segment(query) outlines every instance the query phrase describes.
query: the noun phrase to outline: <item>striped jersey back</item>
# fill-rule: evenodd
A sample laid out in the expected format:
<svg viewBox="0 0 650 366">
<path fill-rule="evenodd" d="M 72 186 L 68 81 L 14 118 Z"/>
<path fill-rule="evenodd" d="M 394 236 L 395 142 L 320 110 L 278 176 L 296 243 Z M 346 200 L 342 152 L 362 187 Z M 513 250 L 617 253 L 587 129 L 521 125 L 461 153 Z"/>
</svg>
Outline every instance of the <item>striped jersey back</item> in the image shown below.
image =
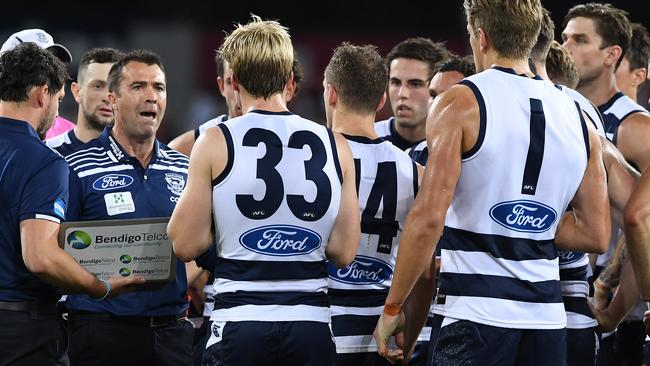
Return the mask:
<svg viewBox="0 0 650 366">
<path fill-rule="evenodd" d="M 577 191 L 587 165 L 589 151 L 587 126 L 575 102 L 554 86 L 538 77 L 532 79 L 508 69 L 495 67 L 467 78 L 461 83 L 471 89 L 479 104 L 480 126 L 477 142 L 473 149 L 463 154 L 460 177 L 447 216 L 442 236 L 438 244 L 441 248 L 441 266 L 438 291 L 434 312 L 450 318 L 467 320 L 496 327 L 526 329 L 557 329 L 565 327 L 566 320 L 560 287 L 557 250 L 554 244 L 555 233 L 560 217 Z"/>
</svg>

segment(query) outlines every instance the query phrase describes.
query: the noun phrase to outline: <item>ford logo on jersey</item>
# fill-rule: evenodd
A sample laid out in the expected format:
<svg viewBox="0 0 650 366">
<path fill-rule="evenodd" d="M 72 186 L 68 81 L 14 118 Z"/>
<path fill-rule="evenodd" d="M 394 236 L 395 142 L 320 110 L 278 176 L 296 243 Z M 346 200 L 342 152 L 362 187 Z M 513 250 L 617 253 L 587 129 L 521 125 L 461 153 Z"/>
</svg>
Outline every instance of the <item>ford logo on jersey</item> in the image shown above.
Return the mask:
<svg viewBox="0 0 650 366">
<path fill-rule="evenodd" d="M 328 274 L 329 278 L 335 281 L 355 285 L 363 285 L 380 284 L 387 280 L 391 280 L 393 273 L 393 267 L 389 264 L 376 258 L 358 255 L 352 263 L 346 268 L 340 269 L 336 267 L 330 262 L 328 262 Z"/>
<path fill-rule="evenodd" d="M 558 251 L 559 263 L 559 264 L 564 265 L 571 264 L 577 262 L 583 258 L 586 254 L 581 252 L 567 251 Z"/>
<path fill-rule="evenodd" d="M 501 225 L 509 229 L 520 232 L 540 233 L 548 230 L 556 220 L 557 215 L 554 209 L 546 205 L 534 201 L 526 200 L 518 200 L 499 203 L 492 207 L 490 211 L 490 215 L 492 219 Z"/>
<path fill-rule="evenodd" d="M 275 256 L 287 256 L 302 255 L 310 253 L 319 248 L 322 242 L 321 236 L 311 230 L 299 227 L 288 225 L 273 225 L 253 229 L 246 232 L 240 236 L 239 241 L 246 248 L 254 252 Z"/>
<path fill-rule="evenodd" d="M 95 190 L 103 191 L 108 190 L 126 187 L 132 184 L 134 180 L 131 176 L 122 174 L 109 174 L 101 177 L 95 180 L 92 185 Z"/>
</svg>

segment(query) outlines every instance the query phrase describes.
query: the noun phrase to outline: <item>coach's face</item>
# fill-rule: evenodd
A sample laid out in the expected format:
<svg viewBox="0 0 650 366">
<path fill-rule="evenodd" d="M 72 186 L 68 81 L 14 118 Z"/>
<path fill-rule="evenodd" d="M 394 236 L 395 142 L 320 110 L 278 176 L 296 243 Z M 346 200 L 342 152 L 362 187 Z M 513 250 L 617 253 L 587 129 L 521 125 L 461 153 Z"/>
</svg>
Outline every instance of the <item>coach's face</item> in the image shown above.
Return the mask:
<svg viewBox="0 0 650 366">
<path fill-rule="evenodd" d="M 44 139 L 47 132 L 53 124 L 55 119 L 58 114 L 59 106 L 65 95 L 65 89 L 63 86 L 59 91 L 51 95 L 46 91 L 43 98 L 43 112 L 39 121 L 37 128 L 37 133 L 41 139 Z"/>
<path fill-rule="evenodd" d="M 165 75 L 158 65 L 149 65 L 136 61 L 125 64 L 120 81 L 118 91 L 109 95 L 115 114 L 115 125 L 124 130 L 127 136 L 136 139 L 145 139 L 154 138 L 163 118 L 166 106 L 166 92 Z"/>
<path fill-rule="evenodd" d="M 593 20 L 585 17 L 575 17 L 568 22 L 562 34 L 563 43 L 562 45 L 570 54 L 575 64 L 580 79 L 578 87 L 582 84 L 588 83 L 598 78 L 603 71 L 608 53 L 608 47 L 601 47 L 603 40 L 601 36 L 596 32 L 596 28 Z"/>
</svg>

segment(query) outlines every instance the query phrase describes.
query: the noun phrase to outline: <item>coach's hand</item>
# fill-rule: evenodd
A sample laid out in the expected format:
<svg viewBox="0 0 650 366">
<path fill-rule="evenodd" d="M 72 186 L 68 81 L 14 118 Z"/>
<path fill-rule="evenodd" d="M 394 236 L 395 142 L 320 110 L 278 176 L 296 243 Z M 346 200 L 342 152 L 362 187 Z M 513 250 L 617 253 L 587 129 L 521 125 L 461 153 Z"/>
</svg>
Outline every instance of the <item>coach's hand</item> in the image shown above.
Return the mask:
<svg viewBox="0 0 650 366">
<path fill-rule="evenodd" d="M 110 293 L 108 295 L 109 298 L 115 297 L 121 294 L 126 292 L 133 291 L 137 286 L 145 283 L 145 279 L 141 276 L 130 276 L 128 277 L 112 277 L 108 279 L 111 287 Z"/>
<path fill-rule="evenodd" d="M 383 357 L 393 364 L 403 359 L 404 334 L 405 318 L 404 313 L 400 310 L 396 315 L 392 315 L 384 308 L 373 334 L 373 335 L 378 347 L 378 353 Z M 388 349 L 388 341 L 391 335 L 395 335 L 395 339 L 398 349 Z"/>
</svg>

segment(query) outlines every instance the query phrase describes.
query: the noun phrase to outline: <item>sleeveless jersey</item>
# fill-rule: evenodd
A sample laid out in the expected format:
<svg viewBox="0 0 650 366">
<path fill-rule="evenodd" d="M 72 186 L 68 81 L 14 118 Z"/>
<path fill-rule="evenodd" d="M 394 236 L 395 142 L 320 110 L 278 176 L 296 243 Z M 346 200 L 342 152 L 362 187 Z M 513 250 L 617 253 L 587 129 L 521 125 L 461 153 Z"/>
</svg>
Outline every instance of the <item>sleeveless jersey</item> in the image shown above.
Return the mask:
<svg viewBox="0 0 650 366">
<path fill-rule="evenodd" d="M 219 124 L 227 143 L 229 160 L 223 173 L 213 181 L 213 214 L 216 228 L 217 258 L 215 269 L 213 321 L 305 321 L 330 322 L 330 311 L 327 295 L 327 275 L 325 248 L 339 211 L 342 179 L 334 137 L 329 129 L 288 112 L 271 112 L 257 110 Z"/>
<path fill-rule="evenodd" d="M 565 327 L 566 319 L 559 281 L 558 257 L 554 239 L 559 220 L 577 191 L 587 165 L 589 152 L 587 125 L 574 101 L 549 83 L 538 77 L 531 79 L 504 68 L 493 68 L 467 78 L 461 82 L 472 90 L 479 104 L 480 126 L 476 145 L 462 156 L 461 172 L 440 241 L 442 262 L 439 280 L 439 288 L 434 312 L 453 319 L 464 319 L 483 324 L 506 328 L 531 329 L 557 329 Z"/>
<path fill-rule="evenodd" d="M 380 138 L 372 140 L 366 137 L 346 135 L 354 158 L 356 174 L 356 183 L 361 213 L 361 238 L 354 262 L 346 268 L 340 269 L 328 262 L 329 286 L 329 297 L 332 310 L 332 328 L 336 341 L 337 353 L 377 352 L 377 347 L 372 334 L 383 308 L 392 280 L 399 241 L 405 220 L 418 188 L 418 175 L 415 163 L 401 150 L 389 142 Z"/>
<path fill-rule="evenodd" d="M 617 146 L 617 134 L 619 126 L 631 115 L 637 113 L 643 113 L 648 114 L 648 112 L 634 101 L 619 91 L 608 101 L 604 104 L 598 107 L 603 117 L 605 128 L 607 138 Z"/>
</svg>

